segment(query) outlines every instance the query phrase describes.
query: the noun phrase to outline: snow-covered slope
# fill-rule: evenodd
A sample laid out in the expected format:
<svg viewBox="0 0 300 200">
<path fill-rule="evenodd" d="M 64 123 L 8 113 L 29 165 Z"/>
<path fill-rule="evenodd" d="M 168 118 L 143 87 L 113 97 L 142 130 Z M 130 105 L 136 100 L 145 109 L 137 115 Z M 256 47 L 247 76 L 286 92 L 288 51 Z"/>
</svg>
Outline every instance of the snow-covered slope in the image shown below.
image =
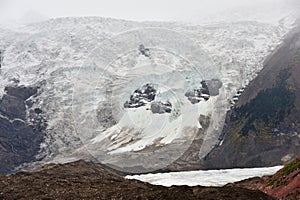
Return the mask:
<svg viewBox="0 0 300 200">
<path fill-rule="evenodd" d="M 140 175 L 126 176 L 127 179 L 134 179 L 150 183 L 156 185 L 162 185 L 168 187 L 174 185 L 182 185 L 195 186 L 199 185 L 204 186 L 223 186 L 229 183 L 237 182 L 248 178 L 257 177 L 267 176 L 272 175 L 276 172 L 282 168 L 282 166 L 274 166 L 276 167 L 256 168 L 248 168 L 217 170 L 204 170 L 184 172 L 174 172 L 166 173 L 148 174 Z"/>
<path fill-rule="evenodd" d="M 41 108 L 47 121 L 46 137 L 38 157 L 46 161 L 56 161 L 61 162 L 82 158 L 94 159 L 113 165 L 126 171 L 149 171 L 159 169 L 173 162 L 187 150 L 196 136 L 203 141 L 202 148 L 198 150 L 200 158 L 208 153 L 215 144 L 223 126 L 225 113 L 230 106 L 230 100 L 239 89 L 243 87 L 253 79 L 261 68 L 264 59 L 281 41 L 285 33 L 289 30 L 287 26 L 248 21 L 220 23 L 202 26 L 198 25 L 184 25 L 179 23 L 135 22 L 94 17 L 84 17 L 82 18 L 60 18 L 21 27 L 13 31 L 3 30 L 0 35 L 0 48 L 5 50 L 3 65 L 1 70 L 0 95 L 7 84 L 39 85 L 39 95 L 31 99 L 34 103 L 32 109 L 36 107 Z M 155 89 L 155 98 L 150 98 L 144 87 L 148 84 Z M 210 122 L 208 127 L 199 119 L 200 115 L 209 117 Z M 124 106 L 126 102 L 131 102 L 130 106 Z"/>
</svg>

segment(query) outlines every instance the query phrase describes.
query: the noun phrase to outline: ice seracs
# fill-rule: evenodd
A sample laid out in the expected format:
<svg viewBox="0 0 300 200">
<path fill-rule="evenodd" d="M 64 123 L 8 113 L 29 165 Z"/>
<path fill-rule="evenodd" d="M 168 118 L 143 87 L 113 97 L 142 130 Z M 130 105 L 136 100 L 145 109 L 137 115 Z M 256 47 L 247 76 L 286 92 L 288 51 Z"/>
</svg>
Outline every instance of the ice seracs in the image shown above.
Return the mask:
<svg viewBox="0 0 300 200">
<path fill-rule="evenodd" d="M 46 160 L 60 160 L 91 156 L 100 161 L 134 171 L 137 166 L 150 171 L 172 163 L 186 151 L 194 138 L 203 127 L 199 115 L 210 117 L 210 123 L 202 133 L 203 146 L 201 155 L 205 155 L 215 144 L 224 122 L 226 111 L 230 108 L 229 100 L 235 95 L 235 91 L 245 86 L 261 69 L 264 58 L 280 43 L 283 36 L 288 30 L 285 26 L 281 26 L 253 21 L 233 22 L 223 22 L 206 25 L 187 25 L 180 23 L 137 22 L 91 17 L 81 18 L 59 18 L 28 25 L 11 31 L 6 30 L 0 32 L 0 49 L 6 50 L 0 76 L 0 96 L 4 94 L 4 87 L 15 82 L 22 86 L 40 85 L 40 94 L 32 98 L 33 108 L 40 108 L 47 119 L 47 127 L 45 140 L 41 147 L 40 157 Z"/>
</svg>

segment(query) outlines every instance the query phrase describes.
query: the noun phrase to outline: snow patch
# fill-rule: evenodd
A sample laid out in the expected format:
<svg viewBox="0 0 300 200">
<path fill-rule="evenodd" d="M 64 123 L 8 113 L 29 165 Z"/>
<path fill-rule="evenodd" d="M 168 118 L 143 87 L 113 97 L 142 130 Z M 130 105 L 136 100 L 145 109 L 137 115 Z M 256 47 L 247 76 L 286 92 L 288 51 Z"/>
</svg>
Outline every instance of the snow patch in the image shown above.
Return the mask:
<svg viewBox="0 0 300 200">
<path fill-rule="evenodd" d="M 204 170 L 184 172 L 159 173 L 155 174 L 149 174 L 128 176 L 124 178 L 131 179 L 139 180 L 141 181 L 150 183 L 154 185 L 160 185 L 169 187 L 173 185 L 177 185 L 178 186 L 182 185 L 193 186 L 223 186 L 229 183 L 235 182 L 254 177 L 260 177 L 265 176 L 272 175 L 282 168 L 282 166 L 274 166 L 276 167 L 254 168 L 235 169 L 213 170 Z"/>
</svg>

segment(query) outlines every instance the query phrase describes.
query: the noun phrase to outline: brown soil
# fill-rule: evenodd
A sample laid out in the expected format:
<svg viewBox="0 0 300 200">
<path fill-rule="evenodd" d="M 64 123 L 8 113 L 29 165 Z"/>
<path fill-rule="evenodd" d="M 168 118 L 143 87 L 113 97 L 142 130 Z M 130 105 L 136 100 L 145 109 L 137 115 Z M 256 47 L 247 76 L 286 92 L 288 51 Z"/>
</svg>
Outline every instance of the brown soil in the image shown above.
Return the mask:
<svg viewBox="0 0 300 200">
<path fill-rule="evenodd" d="M 300 157 L 296 158 L 296 159 L 289 163 L 282 169 L 277 172 L 272 176 L 257 177 L 251 178 L 227 185 L 227 186 L 231 186 L 240 187 L 252 190 L 260 190 L 278 199 L 285 200 L 300 200 Z"/>
<path fill-rule="evenodd" d="M 300 157 L 299 157 L 294 160 L 285 166 L 266 181 L 266 182 L 262 188 L 262 191 L 266 193 L 279 199 L 294 200 L 299 200 L 300 198 Z"/>
<path fill-rule="evenodd" d="M 252 190 L 262 190 L 266 182 L 270 177 L 271 176 L 264 176 L 262 177 L 255 177 L 247 179 L 233 183 L 227 184 L 227 186 L 231 186 L 240 187 Z"/>
<path fill-rule="evenodd" d="M 300 198 L 300 175 L 298 174 L 294 179 L 290 181 L 290 183 L 279 186 L 274 188 L 270 186 L 267 186 L 262 190 L 266 193 L 279 199 L 299 200 Z M 293 176 L 290 176 L 286 178 L 290 178 Z"/>
<path fill-rule="evenodd" d="M 89 199 L 176 199 L 201 199 L 205 200 L 220 199 L 227 200 L 237 199 L 241 200 L 245 199 L 265 200 L 273 198 L 257 190 L 250 190 L 243 188 L 233 186 L 217 187 L 202 187 L 174 186 L 170 187 L 156 186 L 138 181 L 124 179 L 119 173 L 100 164 L 82 161 L 78 161 L 73 163 L 63 164 L 51 164 L 29 172 L 21 172 L 6 177 L 0 175 L 0 199 Z"/>
</svg>

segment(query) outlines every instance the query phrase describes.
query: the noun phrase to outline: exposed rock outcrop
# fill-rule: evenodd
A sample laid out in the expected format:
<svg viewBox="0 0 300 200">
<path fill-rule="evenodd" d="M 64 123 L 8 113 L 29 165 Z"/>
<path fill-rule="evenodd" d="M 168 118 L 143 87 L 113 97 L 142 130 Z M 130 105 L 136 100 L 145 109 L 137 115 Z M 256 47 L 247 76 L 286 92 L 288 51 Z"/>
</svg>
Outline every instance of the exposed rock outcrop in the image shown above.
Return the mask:
<svg viewBox="0 0 300 200">
<path fill-rule="evenodd" d="M 219 144 L 207 155 L 203 161 L 204 168 L 221 168 L 244 167 L 251 167 L 279 165 L 288 162 L 300 153 L 300 78 L 300 28 L 296 28 L 287 38 L 277 51 L 266 60 L 264 69 L 259 74 L 256 79 L 254 79 L 240 96 L 238 101 L 232 109 L 227 115 L 226 124 L 221 135 Z"/>
<path fill-rule="evenodd" d="M 124 108 L 137 108 L 145 105 L 149 102 L 152 102 L 155 98 L 157 90 L 156 90 L 152 84 L 147 84 L 136 90 L 130 95 L 130 100 L 125 102 L 124 104 Z"/>
<path fill-rule="evenodd" d="M 172 104 L 169 102 L 164 103 L 162 102 L 153 102 L 151 105 L 151 109 L 152 113 L 159 113 L 157 114 L 170 113 L 172 110 Z"/>
<path fill-rule="evenodd" d="M 42 114 L 43 111 L 39 108 L 32 108 L 33 103 L 29 98 L 32 96 L 37 94 L 37 87 L 13 86 L 7 86 L 5 89 L 6 92 L 0 100 L 0 169 L 0 173 L 8 174 L 14 172 L 15 168 L 20 165 L 25 163 L 34 161 L 36 160 L 35 155 L 39 152 L 41 143 L 42 143 L 44 136 L 43 132 L 46 128 L 46 124 Z M 28 108 L 28 114 L 26 113 Z"/>
<path fill-rule="evenodd" d="M 140 54 L 145 56 L 146 57 L 150 57 L 151 53 L 150 55 L 150 51 L 149 48 L 144 48 L 146 47 L 142 44 L 140 45 L 139 46 L 138 50 L 139 48 L 139 52 Z"/>
<path fill-rule="evenodd" d="M 260 190 L 278 199 L 285 200 L 300 200 L 300 157 L 298 157 L 286 165 L 272 176 L 257 177 L 251 178 L 237 182 L 233 183 L 227 184 L 227 186 L 231 186 L 240 187 L 252 190 Z"/>
<path fill-rule="evenodd" d="M 280 170 L 275 174 L 267 180 L 265 184 L 261 190 L 268 194 L 277 198 L 280 199 L 299 200 L 300 198 L 300 157 L 297 157 L 296 159 L 291 162 L 287 164 Z"/>
</svg>

